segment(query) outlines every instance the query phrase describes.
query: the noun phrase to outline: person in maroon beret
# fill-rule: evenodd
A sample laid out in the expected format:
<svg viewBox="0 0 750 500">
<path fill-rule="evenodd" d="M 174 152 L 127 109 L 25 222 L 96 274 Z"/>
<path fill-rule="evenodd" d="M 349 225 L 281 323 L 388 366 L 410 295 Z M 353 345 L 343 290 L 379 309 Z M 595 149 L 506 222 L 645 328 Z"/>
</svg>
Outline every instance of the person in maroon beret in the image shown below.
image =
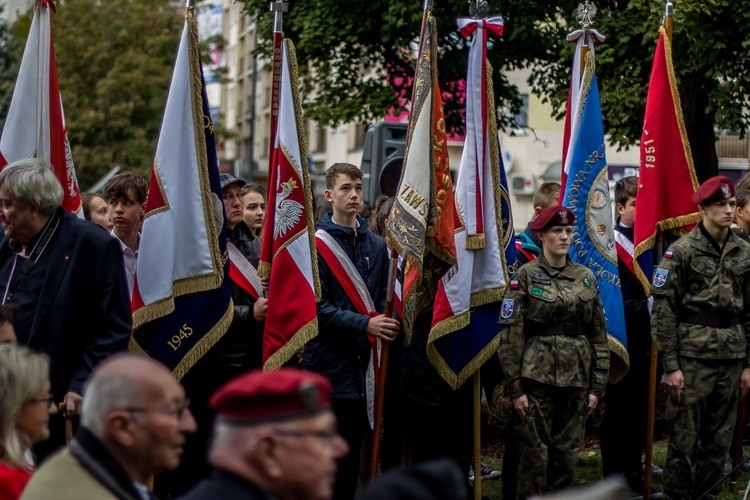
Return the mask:
<svg viewBox="0 0 750 500">
<path fill-rule="evenodd" d="M 501 305 L 500 322 L 503 326 L 500 353 L 501 364 L 505 373 L 507 388 L 521 423 L 515 427 L 519 453 L 517 480 L 517 498 L 521 499 L 545 492 L 563 489 L 572 485 L 587 416 L 594 410 L 604 393 L 609 371 L 609 354 L 604 314 L 594 274 L 585 266 L 572 262 L 568 253 L 574 240 L 575 216 L 567 207 L 551 206 L 541 212 L 531 226 L 538 234 L 542 244 L 542 252 L 537 259 L 521 266 L 509 284 Z"/>
<path fill-rule="evenodd" d="M 209 454 L 209 462 L 214 469 L 210 477 L 202 481 L 182 499 L 188 500 L 240 498 L 244 499 L 307 500 L 324 500 L 332 496 L 338 461 L 349 452 L 349 447 L 337 431 L 336 419 L 330 405 L 331 384 L 322 375 L 292 368 L 283 368 L 274 372 L 252 371 L 231 380 L 213 394 L 210 404 L 217 415 L 214 425 L 214 438 Z"/>
<path fill-rule="evenodd" d="M 750 244 L 730 231 L 736 209 L 735 190 L 730 178 L 717 176 L 704 181 L 691 200 L 699 206 L 702 219 L 693 230 L 671 245 L 653 274 L 651 290 L 654 299 L 651 322 L 651 334 L 661 356 L 669 395 L 667 414 L 669 418 L 669 436 L 664 472 L 664 498 L 714 498 L 719 491 L 724 461 L 729 450 L 736 418 L 739 396 L 746 393 L 750 385 L 750 342 Z"/>
</svg>

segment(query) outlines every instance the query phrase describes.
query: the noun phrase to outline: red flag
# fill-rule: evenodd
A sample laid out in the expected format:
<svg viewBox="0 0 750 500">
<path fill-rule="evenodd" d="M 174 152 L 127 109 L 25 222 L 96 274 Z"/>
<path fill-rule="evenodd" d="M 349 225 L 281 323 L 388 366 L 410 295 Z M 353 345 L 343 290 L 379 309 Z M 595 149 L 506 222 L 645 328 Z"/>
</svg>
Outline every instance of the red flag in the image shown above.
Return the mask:
<svg viewBox="0 0 750 500">
<path fill-rule="evenodd" d="M 61 99 L 58 83 L 52 34 L 50 9 L 54 9 L 52 2 L 45 0 L 37 5 L 21 63 L 16 84 L 0 142 L 0 170 L 9 163 L 23 159 L 35 157 L 44 159 L 50 163 L 56 176 L 62 185 L 64 194 L 62 206 L 70 212 L 79 213 L 81 206 L 78 185 L 67 136 Z"/>
<path fill-rule="evenodd" d="M 661 232 L 671 230 L 690 230 L 701 218 L 692 197 L 698 186 L 689 143 L 686 134 L 672 61 L 671 42 L 662 26 L 653 64 L 641 142 L 641 154 L 636 216 L 634 230 L 634 271 L 649 295 L 654 262 L 652 251 Z"/>
<path fill-rule="evenodd" d="M 296 60 L 293 45 L 285 39 L 282 43 L 278 122 L 269 187 L 267 221 L 265 227 L 258 275 L 269 279 L 268 304 L 264 333 L 263 359 L 265 369 L 279 368 L 291 358 L 297 350 L 318 334 L 316 303 L 321 297 L 315 246 L 311 188 L 306 159 L 307 155 L 302 116 L 296 111 L 302 108 L 297 85 Z"/>
<path fill-rule="evenodd" d="M 440 279 L 456 262 L 456 250 L 454 236 L 457 218 L 452 179 L 450 173 L 443 108 L 436 67 L 438 43 L 434 17 L 430 14 L 421 37 L 422 47 L 417 66 L 403 168 L 395 203 L 388 219 L 386 231 L 392 243 L 405 260 L 403 287 L 403 318 L 406 336 L 410 338 L 414 321 L 418 313 L 434 299 Z"/>
</svg>

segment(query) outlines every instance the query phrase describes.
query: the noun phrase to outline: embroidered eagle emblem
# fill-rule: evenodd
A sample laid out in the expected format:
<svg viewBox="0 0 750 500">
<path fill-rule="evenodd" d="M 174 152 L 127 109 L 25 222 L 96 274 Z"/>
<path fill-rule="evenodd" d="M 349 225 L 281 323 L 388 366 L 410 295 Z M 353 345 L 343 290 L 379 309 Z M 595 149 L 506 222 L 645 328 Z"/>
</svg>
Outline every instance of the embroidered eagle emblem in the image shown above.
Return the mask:
<svg viewBox="0 0 750 500">
<path fill-rule="evenodd" d="M 282 183 L 280 180 L 280 168 L 277 166 L 277 194 L 275 211 L 274 240 L 285 236 L 286 233 L 298 224 L 305 208 L 298 202 L 288 198 L 293 191 L 299 188 L 296 181 L 291 178 L 287 181 Z"/>
</svg>

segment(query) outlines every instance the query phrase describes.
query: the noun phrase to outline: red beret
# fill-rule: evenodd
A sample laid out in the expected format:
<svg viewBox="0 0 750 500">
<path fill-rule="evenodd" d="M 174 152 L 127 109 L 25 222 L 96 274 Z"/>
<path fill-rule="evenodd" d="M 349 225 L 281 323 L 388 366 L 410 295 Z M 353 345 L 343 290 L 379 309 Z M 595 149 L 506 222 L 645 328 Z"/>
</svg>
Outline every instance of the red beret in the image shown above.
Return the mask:
<svg viewBox="0 0 750 500">
<path fill-rule="evenodd" d="M 735 196 L 735 188 L 731 180 L 724 176 L 715 176 L 705 181 L 698 189 L 695 193 L 692 199 L 693 203 L 700 204 L 712 201 L 727 199 Z"/>
<path fill-rule="evenodd" d="M 532 223 L 531 228 L 535 231 L 539 231 L 546 228 L 556 226 L 564 226 L 573 225 L 575 221 L 575 216 L 573 212 L 566 207 L 560 206 L 551 206 L 540 212 L 540 213 Z"/>
<path fill-rule="evenodd" d="M 327 379 L 319 374 L 292 368 L 282 368 L 277 371 L 265 372 L 258 370 L 248 372 L 231 380 L 217 390 L 211 397 L 210 406 L 222 419 L 247 424 L 272 420 L 281 420 L 311 416 L 330 407 L 329 397 L 331 386 Z"/>
</svg>

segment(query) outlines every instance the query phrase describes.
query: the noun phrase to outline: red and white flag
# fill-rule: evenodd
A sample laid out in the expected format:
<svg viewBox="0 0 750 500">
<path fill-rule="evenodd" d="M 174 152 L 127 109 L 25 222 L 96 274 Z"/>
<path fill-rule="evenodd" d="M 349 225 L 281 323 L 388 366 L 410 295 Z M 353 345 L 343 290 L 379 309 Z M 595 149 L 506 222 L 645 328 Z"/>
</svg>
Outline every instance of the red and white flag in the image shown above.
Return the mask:
<svg viewBox="0 0 750 500">
<path fill-rule="evenodd" d="M 316 303 L 320 300 L 320 288 L 312 207 L 312 198 L 302 117 L 297 111 L 301 109 L 294 46 L 287 40 L 283 40 L 281 48 L 281 64 L 277 130 L 269 183 L 268 209 L 258 273 L 262 278 L 269 278 L 268 303 L 264 332 L 263 351 L 264 369 L 275 369 L 281 367 L 308 341 L 318 335 Z"/>
<path fill-rule="evenodd" d="M 20 67 L 14 91 L 0 141 L 0 170 L 9 163 L 28 158 L 40 158 L 49 162 L 64 191 L 62 206 L 70 212 L 82 214 L 78 185 L 67 135 L 60 92 L 58 82 L 51 28 L 51 13 L 55 8 L 52 0 L 40 0 L 36 8 Z"/>
</svg>

